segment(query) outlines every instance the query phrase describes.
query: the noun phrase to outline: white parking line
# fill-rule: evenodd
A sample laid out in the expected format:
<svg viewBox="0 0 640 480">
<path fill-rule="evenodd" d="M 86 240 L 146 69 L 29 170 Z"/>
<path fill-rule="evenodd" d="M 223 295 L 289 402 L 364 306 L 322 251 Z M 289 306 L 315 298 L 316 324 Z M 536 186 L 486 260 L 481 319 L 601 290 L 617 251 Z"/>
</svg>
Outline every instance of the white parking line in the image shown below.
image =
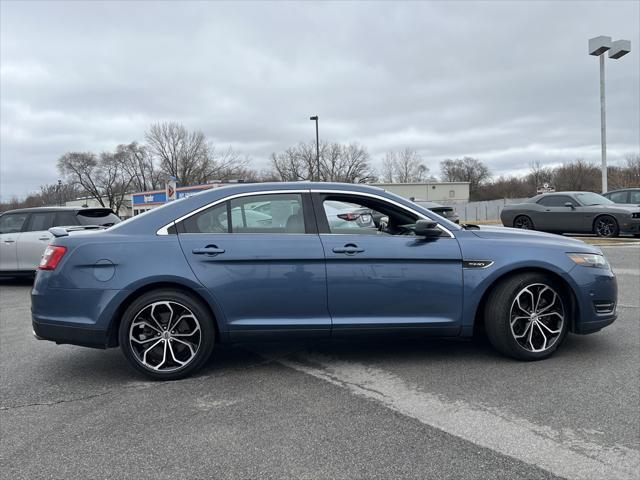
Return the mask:
<svg viewBox="0 0 640 480">
<path fill-rule="evenodd" d="M 640 269 L 634 268 L 613 268 L 613 272 L 617 275 L 625 275 L 640 276 Z"/>
<path fill-rule="evenodd" d="M 597 443 L 585 440 L 572 430 L 539 425 L 494 409 L 473 405 L 463 401 L 447 401 L 433 394 L 421 391 L 398 377 L 382 370 L 361 364 L 324 357 L 307 355 L 300 361 L 279 358 L 275 360 L 286 366 L 347 389 L 357 395 L 378 401 L 387 408 L 475 444 L 538 467 L 560 476 L 571 479 L 637 479 L 637 473 L 640 469 L 640 452 L 621 445 L 604 446 Z"/>
</svg>

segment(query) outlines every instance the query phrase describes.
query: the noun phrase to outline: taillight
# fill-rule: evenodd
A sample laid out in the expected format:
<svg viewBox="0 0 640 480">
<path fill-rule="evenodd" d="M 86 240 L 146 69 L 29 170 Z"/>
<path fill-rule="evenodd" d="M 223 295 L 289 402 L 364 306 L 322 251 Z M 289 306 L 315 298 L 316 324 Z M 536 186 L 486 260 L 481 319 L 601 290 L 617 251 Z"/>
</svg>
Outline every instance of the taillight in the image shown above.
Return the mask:
<svg viewBox="0 0 640 480">
<path fill-rule="evenodd" d="M 343 220 L 348 221 L 352 221 L 357 220 L 360 216 L 360 214 L 356 213 L 346 213 L 342 214 L 338 214 L 337 217 Z"/>
<path fill-rule="evenodd" d="M 63 246 L 48 245 L 44 253 L 41 261 L 38 268 L 41 270 L 54 270 L 57 266 L 65 254 L 67 250 L 67 248 Z"/>
</svg>

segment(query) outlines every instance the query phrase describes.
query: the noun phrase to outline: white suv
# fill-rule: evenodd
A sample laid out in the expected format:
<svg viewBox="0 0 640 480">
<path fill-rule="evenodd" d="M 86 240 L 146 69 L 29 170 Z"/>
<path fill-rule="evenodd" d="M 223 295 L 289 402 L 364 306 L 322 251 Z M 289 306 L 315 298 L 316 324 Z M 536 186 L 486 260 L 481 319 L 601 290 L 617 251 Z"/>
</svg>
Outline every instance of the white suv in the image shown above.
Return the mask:
<svg viewBox="0 0 640 480">
<path fill-rule="evenodd" d="M 36 270 L 45 249 L 52 237 L 48 230 L 52 227 L 61 226 L 67 227 L 78 226 L 86 227 L 95 226 L 107 227 L 119 222 L 119 218 L 108 208 L 45 207 L 44 207 L 8 211 L 0 215 L 0 275 L 6 276 L 25 275 L 32 275 Z"/>
</svg>

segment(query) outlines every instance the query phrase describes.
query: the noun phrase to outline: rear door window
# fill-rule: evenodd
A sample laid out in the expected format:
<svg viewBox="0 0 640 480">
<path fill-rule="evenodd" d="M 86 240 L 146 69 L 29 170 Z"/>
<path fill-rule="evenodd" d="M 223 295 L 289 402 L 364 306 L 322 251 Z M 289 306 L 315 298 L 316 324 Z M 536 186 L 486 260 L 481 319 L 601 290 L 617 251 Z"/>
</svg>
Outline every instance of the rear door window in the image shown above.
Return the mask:
<svg viewBox="0 0 640 480">
<path fill-rule="evenodd" d="M 29 222 L 26 231 L 45 231 L 53 226 L 53 221 L 55 216 L 55 212 L 37 212 L 31 214 Z"/>
<path fill-rule="evenodd" d="M 272 194 L 243 197 L 231 200 L 230 208 L 231 212 L 232 232 L 237 233 L 305 233 L 305 227 L 301 194 L 290 194 Z"/>
<path fill-rule="evenodd" d="M 242 197 L 210 207 L 187 218 L 178 225 L 177 231 L 181 233 L 306 233 L 303 209 L 302 194 L 286 194 L 270 194 Z"/>
<path fill-rule="evenodd" d="M 186 233 L 229 233 L 229 225 L 227 219 L 227 215 L 228 201 L 206 209 L 186 219 L 180 224 L 179 231 Z"/>
</svg>

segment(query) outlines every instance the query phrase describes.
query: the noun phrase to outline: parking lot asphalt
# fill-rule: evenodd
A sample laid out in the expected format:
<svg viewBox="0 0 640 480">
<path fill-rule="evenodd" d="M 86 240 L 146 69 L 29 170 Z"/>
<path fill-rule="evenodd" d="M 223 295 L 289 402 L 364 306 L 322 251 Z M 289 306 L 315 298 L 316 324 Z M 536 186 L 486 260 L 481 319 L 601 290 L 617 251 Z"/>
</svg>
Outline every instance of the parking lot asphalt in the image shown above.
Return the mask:
<svg viewBox="0 0 640 480">
<path fill-rule="evenodd" d="M 591 336 L 570 335 L 558 353 L 544 362 L 522 363 L 498 356 L 485 341 L 386 339 L 230 346 L 218 348 L 204 369 L 192 378 L 174 382 L 149 382 L 132 370 L 118 350 L 95 350 L 36 341 L 31 334 L 28 282 L 0 281 L 0 358 L 1 362 L 0 455 L 2 478 L 431 478 L 436 479 L 638 478 L 640 458 L 640 246 L 601 247 L 619 275 L 619 318 L 613 325 Z"/>
</svg>

